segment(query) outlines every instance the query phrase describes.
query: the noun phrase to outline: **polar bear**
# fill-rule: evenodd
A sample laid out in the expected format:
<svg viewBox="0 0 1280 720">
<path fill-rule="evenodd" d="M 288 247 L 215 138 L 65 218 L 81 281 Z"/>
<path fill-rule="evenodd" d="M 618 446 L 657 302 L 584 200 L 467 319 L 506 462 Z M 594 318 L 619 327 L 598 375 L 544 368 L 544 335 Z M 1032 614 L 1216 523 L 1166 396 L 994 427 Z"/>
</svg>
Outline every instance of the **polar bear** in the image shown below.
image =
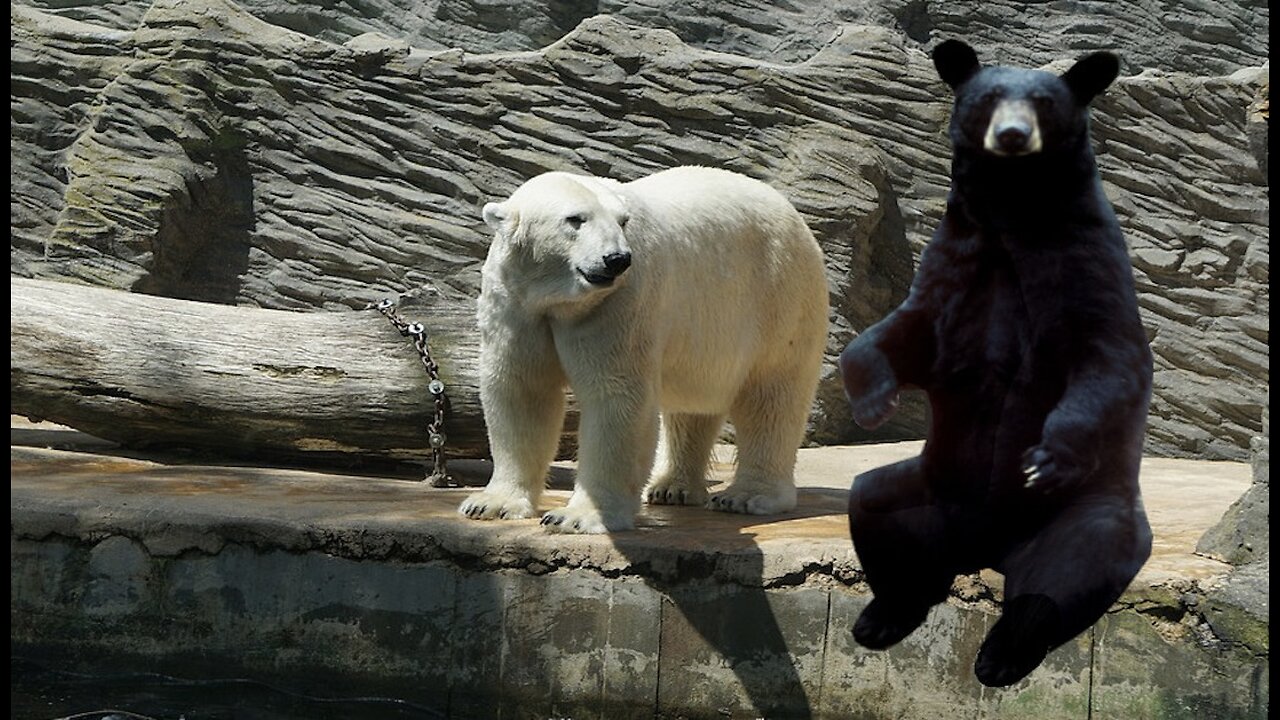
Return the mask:
<svg viewBox="0 0 1280 720">
<path fill-rule="evenodd" d="M 480 393 L 494 464 L 489 484 L 463 501 L 458 512 L 475 519 L 524 518 L 534 515 L 562 429 L 566 385 L 572 388 L 580 407 L 578 470 L 574 491 L 566 507 L 543 514 L 542 523 L 552 532 L 599 533 L 632 529 L 641 503 L 702 505 L 727 512 L 773 514 L 795 507 L 794 464 L 818 382 L 827 335 L 828 292 L 821 250 L 799 213 L 784 197 L 764 183 L 735 173 L 703 167 L 677 167 L 629 182 L 551 171 L 528 180 L 505 201 L 485 204 L 482 215 L 495 234 L 483 268 L 478 310 L 480 338 Z M 705 476 L 710 452 L 727 416 L 735 424 L 739 463 L 731 486 L 708 499 Z M 661 416 L 665 458 L 652 480 Z"/>
</svg>

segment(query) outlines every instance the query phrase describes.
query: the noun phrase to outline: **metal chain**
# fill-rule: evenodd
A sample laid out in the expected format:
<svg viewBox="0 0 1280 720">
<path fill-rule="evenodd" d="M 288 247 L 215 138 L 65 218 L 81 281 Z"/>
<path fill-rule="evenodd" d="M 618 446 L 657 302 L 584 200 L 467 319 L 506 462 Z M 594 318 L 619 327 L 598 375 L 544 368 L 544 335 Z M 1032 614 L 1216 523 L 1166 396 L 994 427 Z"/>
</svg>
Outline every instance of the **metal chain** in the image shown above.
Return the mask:
<svg viewBox="0 0 1280 720">
<path fill-rule="evenodd" d="M 442 431 L 449 404 L 445 391 L 445 385 L 439 376 L 439 367 L 432 357 L 427 342 L 427 333 L 422 323 L 408 323 L 400 317 L 392 299 L 387 298 L 369 306 L 383 314 L 403 336 L 412 337 L 419 356 L 429 378 L 428 389 L 434 400 L 434 415 L 427 425 L 428 439 L 432 453 L 433 467 L 424 479 L 433 487 L 445 487 L 458 485 L 447 471 L 445 448 L 446 437 Z"/>
</svg>

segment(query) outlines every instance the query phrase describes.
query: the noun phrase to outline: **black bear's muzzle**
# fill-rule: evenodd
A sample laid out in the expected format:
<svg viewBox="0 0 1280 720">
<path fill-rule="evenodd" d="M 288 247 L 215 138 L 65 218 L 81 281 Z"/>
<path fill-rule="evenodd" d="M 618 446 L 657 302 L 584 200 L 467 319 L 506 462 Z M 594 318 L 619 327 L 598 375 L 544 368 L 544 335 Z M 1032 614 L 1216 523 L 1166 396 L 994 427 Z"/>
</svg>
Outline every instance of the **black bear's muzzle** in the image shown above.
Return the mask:
<svg viewBox="0 0 1280 720">
<path fill-rule="evenodd" d="M 1009 155 L 1021 154 L 1026 151 L 1030 140 L 1030 128 L 1023 126 L 1007 126 L 998 130 L 996 134 L 996 143 L 1002 153 Z"/>
<path fill-rule="evenodd" d="M 996 106 L 984 137 L 984 150 L 1000 156 L 1015 156 L 1035 153 L 1040 151 L 1042 146 L 1037 116 L 1033 104 L 1025 100 L 1003 100 Z"/>
</svg>

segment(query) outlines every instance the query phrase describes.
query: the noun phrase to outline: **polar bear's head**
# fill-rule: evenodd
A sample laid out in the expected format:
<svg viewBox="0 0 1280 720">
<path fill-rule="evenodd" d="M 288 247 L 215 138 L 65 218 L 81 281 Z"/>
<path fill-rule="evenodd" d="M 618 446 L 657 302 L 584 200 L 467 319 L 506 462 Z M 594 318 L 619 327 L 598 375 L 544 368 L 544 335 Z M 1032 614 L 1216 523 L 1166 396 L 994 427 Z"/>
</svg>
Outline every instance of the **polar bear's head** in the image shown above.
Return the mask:
<svg viewBox="0 0 1280 720">
<path fill-rule="evenodd" d="M 495 232 L 494 244 L 510 262 L 520 265 L 519 272 L 530 282 L 541 286 L 544 296 L 568 299 L 597 294 L 618 285 L 631 265 L 631 251 L 624 233 L 630 214 L 614 181 L 551 171 L 535 177 L 522 184 L 505 202 L 490 202 L 483 207 L 483 219 Z"/>
</svg>

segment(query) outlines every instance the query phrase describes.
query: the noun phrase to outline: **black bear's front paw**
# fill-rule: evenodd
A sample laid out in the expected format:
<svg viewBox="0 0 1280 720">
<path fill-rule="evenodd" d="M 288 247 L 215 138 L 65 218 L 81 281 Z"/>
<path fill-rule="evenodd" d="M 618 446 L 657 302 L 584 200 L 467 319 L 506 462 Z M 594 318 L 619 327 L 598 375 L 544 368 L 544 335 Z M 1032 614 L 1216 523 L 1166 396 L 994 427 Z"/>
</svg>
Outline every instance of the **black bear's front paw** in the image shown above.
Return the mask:
<svg viewBox="0 0 1280 720">
<path fill-rule="evenodd" d="M 1024 488 L 1035 489 L 1047 494 L 1056 492 L 1077 485 L 1084 476 L 1082 468 L 1065 453 L 1051 450 L 1044 445 L 1038 445 L 1029 449 L 1023 454 L 1021 468 L 1024 481 Z"/>
<path fill-rule="evenodd" d="M 873 430 L 880 426 L 896 411 L 899 401 L 899 385 L 892 369 L 884 358 L 874 354 L 857 352 L 852 345 L 841 355 L 840 364 L 845 391 L 850 404 L 855 422 L 864 429 Z"/>
<path fill-rule="evenodd" d="M 896 383 L 890 382 L 880 384 L 851 402 L 852 411 L 855 422 L 861 427 L 868 430 L 873 430 L 879 427 L 893 415 L 899 405 L 899 394 Z"/>
</svg>

